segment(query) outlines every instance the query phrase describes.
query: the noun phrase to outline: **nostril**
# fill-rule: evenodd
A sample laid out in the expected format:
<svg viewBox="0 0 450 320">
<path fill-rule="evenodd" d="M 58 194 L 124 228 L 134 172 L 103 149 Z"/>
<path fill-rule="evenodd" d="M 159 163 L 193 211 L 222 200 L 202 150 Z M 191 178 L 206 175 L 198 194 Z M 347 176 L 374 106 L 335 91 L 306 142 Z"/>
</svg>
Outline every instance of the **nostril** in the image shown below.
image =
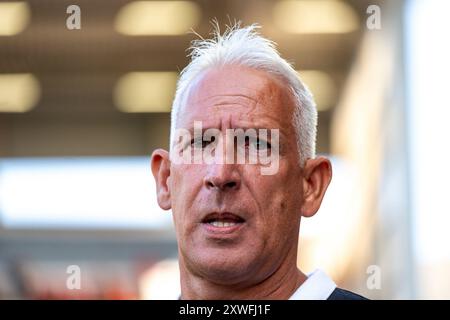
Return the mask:
<svg viewBox="0 0 450 320">
<path fill-rule="evenodd" d="M 232 181 L 228 182 L 224 185 L 224 188 L 232 189 L 236 187 L 237 183 L 236 185 L 236 182 Z"/>
<path fill-rule="evenodd" d="M 221 182 L 210 180 L 206 180 L 205 183 L 207 187 L 212 189 L 215 188 L 222 190 L 227 190 L 236 189 L 238 185 L 236 181 L 230 181 L 223 183 L 219 183 Z"/>
</svg>

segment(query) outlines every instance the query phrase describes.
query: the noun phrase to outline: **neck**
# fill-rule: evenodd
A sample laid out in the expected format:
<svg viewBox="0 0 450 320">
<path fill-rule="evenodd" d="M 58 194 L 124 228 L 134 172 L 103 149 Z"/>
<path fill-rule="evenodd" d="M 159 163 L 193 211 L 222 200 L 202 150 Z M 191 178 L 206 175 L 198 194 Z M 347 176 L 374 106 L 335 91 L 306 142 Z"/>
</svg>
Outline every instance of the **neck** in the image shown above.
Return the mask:
<svg viewBox="0 0 450 320">
<path fill-rule="evenodd" d="M 275 300 L 288 299 L 307 278 L 296 266 L 296 254 L 291 259 L 282 264 L 271 274 L 263 280 L 247 286 L 242 286 L 238 284 L 228 285 L 217 284 L 210 280 L 196 275 L 192 273 L 185 267 L 184 263 L 180 260 L 181 291 L 182 291 L 181 299 L 194 300 L 212 300 L 233 299 L 244 300 L 248 299 L 257 300 L 264 300 L 262 299 Z"/>
</svg>

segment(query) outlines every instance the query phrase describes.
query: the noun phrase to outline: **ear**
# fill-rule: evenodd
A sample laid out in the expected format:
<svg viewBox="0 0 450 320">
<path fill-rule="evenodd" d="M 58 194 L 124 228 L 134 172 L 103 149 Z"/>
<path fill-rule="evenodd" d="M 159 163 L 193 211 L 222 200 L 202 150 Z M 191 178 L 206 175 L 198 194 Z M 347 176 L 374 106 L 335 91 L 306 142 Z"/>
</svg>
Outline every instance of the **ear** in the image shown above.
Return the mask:
<svg viewBox="0 0 450 320">
<path fill-rule="evenodd" d="M 331 163 L 326 157 L 318 157 L 313 159 L 308 159 L 305 164 L 303 171 L 303 202 L 301 212 L 302 216 L 307 217 L 311 217 L 318 211 L 325 193 L 332 177 L 332 170 Z"/>
<path fill-rule="evenodd" d="M 157 149 L 152 153 L 151 160 L 151 169 L 156 183 L 157 193 L 157 200 L 159 205 L 162 209 L 167 210 L 171 209 L 170 189 L 169 185 L 170 173 L 170 164 L 169 153 L 165 150 L 161 149 Z"/>
</svg>

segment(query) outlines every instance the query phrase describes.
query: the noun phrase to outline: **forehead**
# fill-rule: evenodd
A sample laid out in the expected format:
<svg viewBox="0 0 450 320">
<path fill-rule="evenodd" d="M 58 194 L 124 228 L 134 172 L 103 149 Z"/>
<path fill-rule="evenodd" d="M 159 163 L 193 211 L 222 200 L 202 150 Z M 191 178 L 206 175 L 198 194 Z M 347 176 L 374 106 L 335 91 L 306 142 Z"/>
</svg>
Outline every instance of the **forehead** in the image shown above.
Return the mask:
<svg viewBox="0 0 450 320">
<path fill-rule="evenodd" d="M 219 122 L 227 118 L 237 126 L 241 125 L 273 127 L 287 126 L 292 118 L 293 100 L 285 82 L 281 79 L 264 71 L 242 66 L 225 66 L 209 70 L 199 76 L 191 87 L 186 104 L 179 115 L 179 126 L 187 126 L 194 121 L 202 120 L 206 121 Z"/>
</svg>

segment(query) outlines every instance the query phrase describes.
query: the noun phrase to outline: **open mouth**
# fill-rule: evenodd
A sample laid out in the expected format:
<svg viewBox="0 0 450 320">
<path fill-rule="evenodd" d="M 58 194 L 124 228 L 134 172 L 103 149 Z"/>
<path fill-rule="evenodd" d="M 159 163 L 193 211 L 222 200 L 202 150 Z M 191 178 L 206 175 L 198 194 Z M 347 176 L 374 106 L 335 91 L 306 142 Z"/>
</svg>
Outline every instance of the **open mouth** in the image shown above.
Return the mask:
<svg viewBox="0 0 450 320">
<path fill-rule="evenodd" d="M 225 228 L 223 229 L 237 227 L 245 222 L 245 219 L 235 214 L 226 212 L 227 213 L 212 213 L 206 216 L 202 221 L 202 223 L 206 224 L 209 226 L 216 228 Z"/>
</svg>

